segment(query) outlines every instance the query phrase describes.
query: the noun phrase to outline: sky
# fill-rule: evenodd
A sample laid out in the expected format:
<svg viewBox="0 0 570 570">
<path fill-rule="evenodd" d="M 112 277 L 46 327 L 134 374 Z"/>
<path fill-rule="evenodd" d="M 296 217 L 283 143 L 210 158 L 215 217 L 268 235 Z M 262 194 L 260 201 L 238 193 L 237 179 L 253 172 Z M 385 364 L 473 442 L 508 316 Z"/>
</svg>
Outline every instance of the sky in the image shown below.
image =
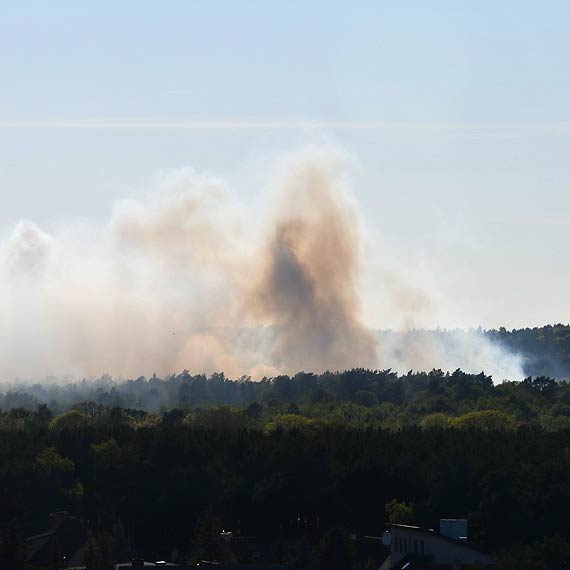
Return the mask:
<svg viewBox="0 0 570 570">
<path fill-rule="evenodd" d="M 4 4 L 0 23 L 0 239 L 4 239 L 21 218 L 30 219 L 48 231 L 83 220 L 106 221 L 115 201 L 147 192 L 158 174 L 186 167 L 225 178 L 244 204 L 256 204 L 265 190 L 267 174 L 279 156 L 312 145 L 338 145 L 354 157 L 353 189 L 374 247 L 371 255 L 393 270 L 405 286 L 425 291 L 437 307 L 417 323 L 429 327 L 518 327 L 570 321 L 568 244 L 570 236 L 570 112 L 569 35 L 570 5 L 567 1 L 391 1 L 199 0 L 151 2 L 138 1 L 54 2 L 13 2 Z M 398 325 L 374 293 L 381 285 L 370 271 L 364 286 L 366 321 L 379 329 Z"/>
</svg>

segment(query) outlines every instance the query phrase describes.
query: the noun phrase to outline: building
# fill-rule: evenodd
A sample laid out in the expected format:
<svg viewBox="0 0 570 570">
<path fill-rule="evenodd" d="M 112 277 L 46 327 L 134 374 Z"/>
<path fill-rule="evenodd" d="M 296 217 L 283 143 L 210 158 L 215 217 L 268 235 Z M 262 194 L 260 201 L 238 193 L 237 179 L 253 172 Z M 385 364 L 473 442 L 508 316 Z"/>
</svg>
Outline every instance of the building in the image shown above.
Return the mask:
<svg viewBox="0 0 570 570">
<path fill-rule="evenodd" d="M 89 543 L 87 529 L 80 518 L 71 516 L 65 511 L 59 511 L 49 515 L 48 527 L 45 532 L 26 538 L 25 542 L 26 550 L 26 560 L 29 567 L 33 568 L 54 567 L 60 565 L 66 567 L 73 567 L 83 564 L 83 559 Z"/>
<path fill-rule="evenodd" d="M 463 519 L 441 519 L 439 532 L 431 529 L 407 525 L 389 524 L 383 538 L 384 544 L 390 547 L 390 554 L 379 570 L 411 570 L 438 569 L 461 570 L 487 568 L 493 563 L 490 557 L 467 543 L 467 521 Z"/>
</svg>

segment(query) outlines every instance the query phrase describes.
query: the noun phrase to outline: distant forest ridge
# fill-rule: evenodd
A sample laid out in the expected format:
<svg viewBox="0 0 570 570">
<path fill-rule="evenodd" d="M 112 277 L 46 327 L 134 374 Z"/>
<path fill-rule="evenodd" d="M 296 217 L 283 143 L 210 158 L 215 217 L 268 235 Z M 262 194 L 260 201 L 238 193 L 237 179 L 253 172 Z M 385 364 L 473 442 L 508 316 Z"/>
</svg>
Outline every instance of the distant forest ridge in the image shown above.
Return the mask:
<svg viewBox="0 0 570 570">
<path fill-rule="evenodd" d="M 570 379 L 570 324 L 555 324 L 538 327 L 507 330 L 504 326 L 497 329 L 476 329 L 469 331 L 457 329 L 439 329 L 433 330 L 415 329 L 406 333 L 396 333 L 392 331 L 379 331 L 379 339 L 388 339 L 393 336 L 406 337 L 413 337 L 418 340 L 425 339 L 430 339 L 438 341 L 444 345 L 452 345 L 458 336 L 468 337 L 473 332 L 481 335 L 507 352 L 520 357 L 524 374 L 528 376 L 547 376 L 557 379 Z M 480 369 L 484 368 L 483 362 Z M 501 380 L 495 377 L 495 381 Z M 444 364 L 439 365 L 443 368 Z"/>
<path fill-rule="evenodd" d="M 523 364 L 525 373 L 529 376 L 538 376 L 542 375 L 566 379 L 570 378 L 570 325 L 556 324 L 539 327 L 508 330 L 502 327 L 497 330 L 489 330 L 483 332 L 491 341 L 499 343 L 512 352 L 520 354 L 524 360 Z"/>
</svg>

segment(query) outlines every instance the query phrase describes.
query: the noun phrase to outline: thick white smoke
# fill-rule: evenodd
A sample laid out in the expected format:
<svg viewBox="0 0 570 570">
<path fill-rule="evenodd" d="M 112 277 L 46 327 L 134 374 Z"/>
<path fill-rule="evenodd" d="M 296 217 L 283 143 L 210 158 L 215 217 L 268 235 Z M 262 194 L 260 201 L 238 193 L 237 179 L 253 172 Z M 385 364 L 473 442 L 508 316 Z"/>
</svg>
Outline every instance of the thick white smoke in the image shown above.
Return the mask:
<svg viewBox="0 0 570 570">
<path fill-rule="evenodd" d="M 499 345 L 492 342 L 479 330 L 439 330 L 433 331 L 411 330 L 402 332 L 384 331 L 379 334 L 380 345 L 382 349 L 383 361 L 389 363 L 391 368 L 403 374 L 410 370 L 420 371 L 424 370 L 441 369 L 448 371 L 453 371 L 459 368 L 466 372 L 476 374 L 483 371 L 488 375 L 492 376 L 495 382 L 505 380 L 522 380 L 524 376 L 521 357 L 508 351 Z"/>
<path fill-rule="evenodd" d="M 344 155 L 337 151 L 311 149 L 286 159 L 274 184 L 272 206 L 262 220 L 234 199 L 225 182 L 185 169 L 163 177 L 154 194 L 138 201 L 126 201 L 116 204 L 105 227 L 74 227 L 49 234 L 30 221 L 21 221 L 0 246 L 0 380 L 7 381 L 17 378 L 42 378 L 49 375 L 97 376 L 105 372 L 124 377 L 168 373 L 186 369 L 196 372 L 222 371 L 234 378 L 248 373 L 255 377 L 284 372 L 362 367 L 459 368 L 478 370 L 484 368 L 502 377 L 520 377 L 520 365 L 511 357 L 482 339 L 459 335 L 453 348 L 432 339 L 428 342 L 411 336 L 384 339 L 385 347 L 363 323 L 359 290 L 363 264 L 361 246 L 362 226 L 343 171 Z"/>
</svg>

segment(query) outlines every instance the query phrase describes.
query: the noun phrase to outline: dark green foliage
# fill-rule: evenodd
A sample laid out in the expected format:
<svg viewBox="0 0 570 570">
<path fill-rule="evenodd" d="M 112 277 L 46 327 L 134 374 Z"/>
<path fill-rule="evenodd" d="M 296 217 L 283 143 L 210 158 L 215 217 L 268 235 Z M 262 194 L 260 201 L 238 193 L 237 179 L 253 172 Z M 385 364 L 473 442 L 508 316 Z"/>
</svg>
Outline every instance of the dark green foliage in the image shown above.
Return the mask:
<svg viewBox="0 0 570 570">
<path fill-rule="evenodd" d="M 559 536 L 555 535 L 546 539 L 537 541 L 531 544 L 525 545 L 519 543 L 515 545 L 509 550 L 499 552 L 496 557 L 495 570 L 555 570 L 567 568 L 570 561 L 570 541 Z"/>
<path fill-rule="evenodd" d="M 352 570 L 356 564 L 354 548 L 349 537 L 344 529 L 340 528 L 333 528 L 324 535 L 318 546 L 316 553 L 316 562 L 315 566 L 316 570 Z"/>
<path fill-rule="evenodd" d="M 111 534 L 106 532 L 98 535 L 99 536 L 90 536 L 85 558 L 85 562 L 86 570 L 114 570 L 116 559 L 113 552 L 113 538 Z"/>
<path fill-rule="evenodd" d="M 0 512 L 13 520 L 25 521 L 43 518 L 47 512 L 68 508 L 89 522 L 99 543 L 93 550 L 93 565 L 107 564 L 109 551 L 124 550 L 156 559 L 167 558 L 175 546 L 185 557 L 206 556 L 230 560 L 232 555 L 216 537 L 223 528 L 256 537 L 310 540 L 311 564 L 325 564 L 334 545 L 323 538 L 328 530 L 341 527 L 347 533 L 378 535 L 389 518 L 433 526 L 440 517 L 469 516 L 471 540 L 482 547 L 495 552 L 558 534 L 570 541 L 567 517 L 570 507 L 570 431 L 551 432 L 522 426 L 515 430 L 410 428 L 399 431 L 349 429 L 322 424 L 268 430 L 235 428 L 230 422 L 208 430 L 191 422 L 173 425 L 159 421 L 153 427 L 95 425 L 78 430 L 5 430 L 0 441 L 0 487 L 7 491 L 0 495 Z M 105 542 L 105 532 L 122 535 L 119 546 Z M 338 543 L 343 559 L 352 556 L 345 540 Z M 281 556 L 304 557 L 303 548 L 288 554 L 285 547 Z M 80 501 L 72 492 L 71 486 L 77 483 L 83 489 Z M 295 414 L 283 415 L 289 420 L 307 419 Z M 121 533 L 115 529 L 121 520 Z"/>
<path fill-rule="evenodd" d="M 4 568 L 14 570 L 25 570 L 25 563 L 26 555 L 24 542 L 18 534 L 14 525 L 7 525 L 0 529 L 0 568 Z"/>
<path fill-rule="evenodd" d="M 386 518 L 389 523 L 413 525 L 417 519 L 415 513 L 414 505 L 399 501 L 395 499 L 386 504 Z"/>
</svg>

